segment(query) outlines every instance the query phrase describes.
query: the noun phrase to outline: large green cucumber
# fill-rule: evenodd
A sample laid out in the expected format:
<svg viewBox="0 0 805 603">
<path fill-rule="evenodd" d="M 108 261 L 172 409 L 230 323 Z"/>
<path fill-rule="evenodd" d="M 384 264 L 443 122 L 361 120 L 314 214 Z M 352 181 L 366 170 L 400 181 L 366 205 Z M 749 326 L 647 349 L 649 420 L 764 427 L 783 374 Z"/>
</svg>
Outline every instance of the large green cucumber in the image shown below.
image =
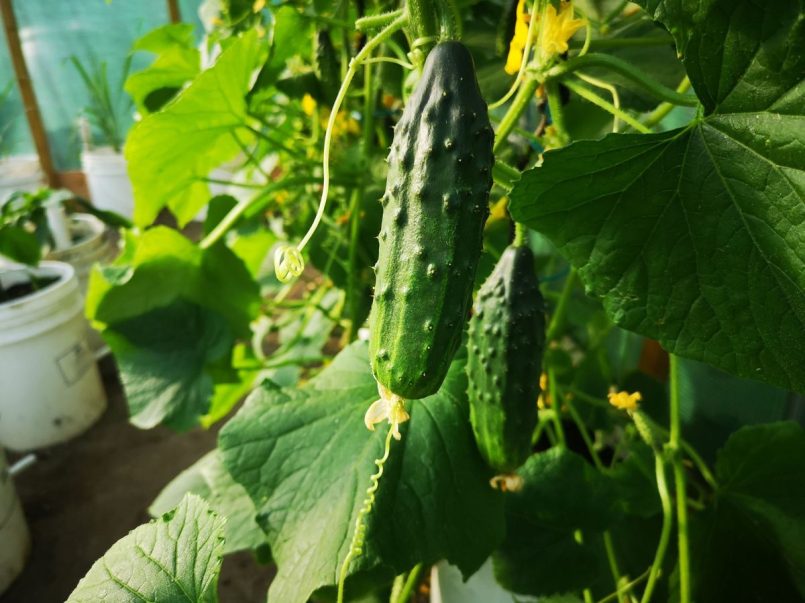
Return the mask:
<svg viewBox="0 0 805 603">
<path fill-rule="evenodd" d="M 341 83 L 339 61 L 337 54 L 329 33 L 327 30 L 317 30 L 315 38 L 314 67 L 315 74 L 319 81 L 322 97 L 321 101 L 331 106 L 337 95 Z"/>
<path fill-rule="evenodd" d="M 489 466 L 501 473 L 509 473 L 521 466 L 531 452 L 531 438 L 537 422 L 537 401 L 540 391 L 539 383 L 545 339 L 544 303 L 539 290 L 532 252 L 525 246 L 506 248 L 493 272 L 479 290 L 469 328 L 467 374 L 472 427 L 479 449 Z"/>
<path fill-rule="evenodd" d="M 461 340 L 469 308 L 475 275 L 482 248 L 483 227 L 488 214 L 488 199 L 491 183 L 493 133 L 477 82 L 472 56 L 459 42 L 443 42 L 430 51 L 420 79 L 396 127 L 390 153 L 386 191 L 381 200 L 384 205 L 374 299 L 370 319 L 370 349 L 372 369 L 378 382 L 391 392 L 406 399 L 418 399 L 438 392 Z"/>
</svg>

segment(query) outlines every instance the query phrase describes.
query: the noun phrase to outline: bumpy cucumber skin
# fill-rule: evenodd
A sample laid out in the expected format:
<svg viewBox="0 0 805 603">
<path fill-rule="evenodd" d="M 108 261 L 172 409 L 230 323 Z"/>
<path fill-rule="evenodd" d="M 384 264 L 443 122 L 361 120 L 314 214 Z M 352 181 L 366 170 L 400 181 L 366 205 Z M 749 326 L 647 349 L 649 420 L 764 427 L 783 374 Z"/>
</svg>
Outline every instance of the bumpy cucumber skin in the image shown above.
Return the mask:
<svg viewBox="0 0 805 603">
<path fill-rule="evenodd" d="M 406 399 L 418 399 L 437 392 L 442 383 L 461 340 L 471 300 L 475 274 L 482 249 L 483 226 L 488 216 L 488 197 L 492 182 L 493 136 L 486 105 L 480 93 L 470 52 L 458 42 L 443 42 L 430 51 L 420 79 L 396 127 L 390 153 L 386 191 L 381 200 L 384 206 L 374 298 L 370 318 L 370 353 L 372 369 L 378 382 L 391 392 Z"/>
<path fill-rule="evenodd" d="M 471 422 L 479 450 L 489 466 L 500 473 L 510 473 L 523 464 L 531 452 L 531 438 L 537 423 L 537 401 L 540 391 L 539 383 L 545 339 L 544 303 L 539 290 L 532 253 L 526 246 L 506 248 L 493 272 L 479 290 L 469 328 L 467 372 Z"/>
</svg>

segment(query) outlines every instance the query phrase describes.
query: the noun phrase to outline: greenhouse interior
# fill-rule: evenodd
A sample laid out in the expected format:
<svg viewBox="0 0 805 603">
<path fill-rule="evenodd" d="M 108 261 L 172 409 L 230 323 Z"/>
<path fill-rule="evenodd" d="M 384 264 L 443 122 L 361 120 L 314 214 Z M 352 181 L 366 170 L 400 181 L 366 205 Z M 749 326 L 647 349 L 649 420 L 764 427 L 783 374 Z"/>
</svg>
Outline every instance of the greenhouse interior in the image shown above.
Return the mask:
<svg viewBox="0 0 805 603">
<path fill-rule="evenodd" d="M 800 0 L 0 0 L 0 603 L 805 603 L 805 4 Z"/>
</svg>

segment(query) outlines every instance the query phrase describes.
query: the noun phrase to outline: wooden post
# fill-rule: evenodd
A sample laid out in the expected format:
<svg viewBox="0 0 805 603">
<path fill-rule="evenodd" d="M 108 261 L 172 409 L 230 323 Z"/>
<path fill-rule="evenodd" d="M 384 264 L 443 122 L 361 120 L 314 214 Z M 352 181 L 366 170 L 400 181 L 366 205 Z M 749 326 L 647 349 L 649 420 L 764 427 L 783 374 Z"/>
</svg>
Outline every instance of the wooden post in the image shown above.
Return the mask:
<svg viewBox="0 0 805 603">
<path fill-rule="evenodd" d="M 41 167 L 44 172 L 49 186 L 54 187 L 58 186 L 58 179 L 51 156 L 46 133 L 39 110 L 35 94 L 22 51 L 17 24 L 11 0 L 0 0 L 0 13 L 2 17 L 7 42 L 18 85 L 20 89 L 27 120 L 35 145 Z"/>
<path fill-rule="evenodd" d="M 167 0 L 169 18 L 171 23 L 177 23 L 181 22 L 181 16 L 180 9 L 178 4 L 178 0 Z"/>
</svg>

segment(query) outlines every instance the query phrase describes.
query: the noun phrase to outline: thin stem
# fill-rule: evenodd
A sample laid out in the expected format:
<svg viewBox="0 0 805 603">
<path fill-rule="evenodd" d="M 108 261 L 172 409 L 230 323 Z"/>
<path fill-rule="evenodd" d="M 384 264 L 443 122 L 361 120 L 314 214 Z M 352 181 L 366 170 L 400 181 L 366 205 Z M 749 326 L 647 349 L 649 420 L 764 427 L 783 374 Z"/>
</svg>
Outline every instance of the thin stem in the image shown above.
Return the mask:
<svg viewBox="0 0 805 603">
<path fill-rule="evenodd" d="M 555 310 L 548 327 L 547 332 L 547 341 L 555 340 L 563 325 L 565 315 L 567 311 L 568 304 L 575 286 L 576 277 L 576 273 L 575 269 L 571 269 L 566 279 Z"/>
<path fill-rule="evenodd" d="M 564 118 L 564 113 L 557 83 L 555 82 L 545 82 L 545 89 L 549 108 L 553 126 L 560 140 L 565 144 L 568 138 L 566 126 Z"/>
<path fill-rule="evenodd" d="M 616 109 L 620 109 L 620 100 L 618 92 L 615 86 L 604 81 L 582 73 L 577 71 L 575 75 L 582 80 L 596 87 L 606 90 L 611 94 L 613 101 L 613 105 Z M 617 116 L 613 116 L 613 132 L 617 132 L 619 123 Z"/>
<path fill-rule="evenodd" d="M 400 16 L 365 44 L 359 53 L 351 59 L 343 81 L 330 113 L 324 141 L 322 193 L 317 213 L 311 226 L 296 248 L 301 252 L 315 232 L 323 216 L 329 191 L 330 179 L 330 152 L 332 133 L 336 118 L 349 86 L 363 60 L 369 57 L 373 50 L 406 24 L 407 20 L 405 16 Z"/>
<path fill-rule="evenodd" d="M 594 443 L 584 423 L 575 408 L 570 397 L 565 397 L 564 402 L 570 415 L 577 427 L 592 459 L 594 464 L 597 469 L 603 471 L 605 468 L 595 448 Z M 603 534 L 604 545 L 610 569 L 616 589 L 618 588 L 621 581 L 621 575 L 618 564 L 613 539 L 610 531 L 606 530 Z"/>
<path fill-rule="evenodd" d="M 398 9 L 396 10 L 376 15 L 365 16 L 356 20 L 354 24 L 356 30 L 363 32 L 381 28 L 392 22 L 403 14 L 403 9 Z"/>
<path fill-rule="evenodd" d="M 521 174 L 519 170 L 507 164 L 499 159 L 496 158 L 492 173 L 494 182 L 509 192 L 513 187 L 521 178 Z"/>
<path fill-rule="evenodd" d="M 650 570 L 646 570 L 645 572 L 633 580 L 625 584 L 612 593 L 599 600 L 598 603 L 607 603 L 614 599 L 618 599 L 621 594 L 632 590 L 632 588 L 647 578 L 649 574 Z"/>
<path fill-rule="evenodd" d="M 662 507 L 663 519 L 660 538 L 653 563 L 651 567 L 641 603 L 648 603 L 651 599 L 656 583 L 660 575 L 664 556 L 669 543 L 673 520 L 673 506 L 666 479 L 665 466 L 660 452 L 655 451 L 655 470 L 657 485 Z"/>
<path fill-rule="evenodd" d="M 410 599 L 418 583 L 420 574 L 423 567 L 421 563 L 415 566 L 409 573 L 396 599 L 395 599 L 390 603 L 407 603 Z"/>
<path fill-rule="evenodd" d="M 628 38 L 610 38 L 593 40 L 590 42 L 589 51 L 605 50 L 628 47 L 651 47 L 672 45 L 672 40 L 667 36 L 654 36 L 650 37 Z M 578 48 L 583 46 L 583 42 L 570 41 L 569 46 L 572 48 Z"/>
<path fill-rule="evenodd" d="M 657 106 L 657 108 L 643 121 L 644 125 L 651 128 L 656 125 L 676 107 L 673 103 L 665 102 Z M 677 92 L 684 93 L 690 88 L 690 80 L 686 75 L 676 89 Z"/>
<path fill-rule="evenodd" d="M 226 233 L 251 206 L 270 194 L 275 191 L 291 187 L 298 184 L 311 182 L 309 178 L 300 178 L 277 181 L 267 185 L 263 189 L 259 194 L 253 197 L 239 201 L 201 242 L 199 245 L 202 249 L 207 249 L 213 245 L 226 234 Z"/>
<path fill-rule="evenodd" d="M 552 68 L 545 74 L 548 79 L 554 79 L 576 71 L 590 67 L 600 67 L 612 70 L 630 79 L 661 100 L 684 106 L 696 106 L 700 103 L 696 97 L 680 93 L 665 86 L 627 62 L 611 55 L 594 53 L 590 53 L 583 56 L 574 57 Z"/>
<path fill-rule="evenodd" d="M 690 603 L 691 598 L 690 583 L 690 568 L 686 490 L 685 474 L 680 453 L 681 443 L 681 427 L 678 359 L 674 354 L 670 354 L 670 433 L 668 445 L 670 449 L 674 475 L 676 503 L 678 541 L 678 556 L 680 599 L 680 603 Z"/>
<path fill-rule="evenodd" d="M 561 408 L 562 402 L 558 396 L 559 393 L 556 381 L 554 370 L 551 368 L 548 369 L 548 382 L 550 395 L 552 404 L 554 425 L 556 430 L 556 434 L 561 448 L 566 448 L 566 440 L 564 430 L 561 419 Z"/>
<path fill-rule="evenodd" d="M 493 149 L 495 153 L 500 149 L 519 118 L 530 102 L 539 86 L 539 82 L 535 78 L 529 77 L 523 83 L 518 90 L 514 99 L 499 124 Z"/>
<path fill-rule="evenodd" d="M 651 133 L 650 129 L 627 113 L 597 95 L 585 87 L 571 81 L 562 82 L 572 91 L 593 104 L 605 110 L 614 116 L 620 119 L 641 133 Z"/>
</svg>

